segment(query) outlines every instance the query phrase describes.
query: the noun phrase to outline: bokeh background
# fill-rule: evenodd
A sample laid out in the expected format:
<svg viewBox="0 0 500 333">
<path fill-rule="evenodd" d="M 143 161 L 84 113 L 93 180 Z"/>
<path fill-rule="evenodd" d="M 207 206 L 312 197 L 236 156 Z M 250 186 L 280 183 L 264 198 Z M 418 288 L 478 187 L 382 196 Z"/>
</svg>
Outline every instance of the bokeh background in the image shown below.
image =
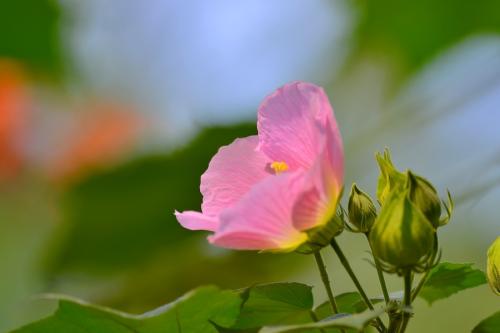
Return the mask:
<svg viewBox="0 0 500 333">
<path fill-rule="evenodd" d="M 199 177 L 218 147 L 229 143 L 235 138 L 255 133 L 256 108 L 265 96 L 288 81 L 305 80 L 324 86 L 334 106 L 345 142 L 347 187 L 354 181 L 373 194 L 378 172 L 373 158 L 374 152 L 390 146 L 395 162 L 402 170 L 409 167 L 431 179 L 443 194 L 448 187 L 458 203 L 453 222 L 440 232 L 444 260 L 473 263 L 484 270 L 486 248 L 499 235 L 500 173 L 500 2 L 493 0 L 463 1 L 445 0 L 395 1 L 309 0 L 244 1 L 162 0 L 140 1 L 0 0 L 0 333 L 49 313 L 55 304 L 32 297 L 45 292 L 64 293 L 137 314 L 169 302 L 195 286 L 214 283 L 225 288 L 236 288 L 259 282 L 290 280 L 314 284 L 318 302 L 325 299 L 312 259 L 298 254 L 272 255 L 226 251 L 207 245 L 205 235 L 180 229 L 172 211 L 200 208 Z M 498 300 L 484 285 L 428 307 L 421 299 L 415 302 L 417 316 L 411 323 L 409 332 L 467 332 L 482 319 L 500 308 Z M 363 239 L 344 232 L 339 240 L 372 296 L 380 293 L 374 272 L 364 259 L 369 258 Z M 355 289 L 329 250 L 324 251 L 336 293 Z M 400 280 L 389 278 L 390 290 L 401 290 Z"/>
</svg>

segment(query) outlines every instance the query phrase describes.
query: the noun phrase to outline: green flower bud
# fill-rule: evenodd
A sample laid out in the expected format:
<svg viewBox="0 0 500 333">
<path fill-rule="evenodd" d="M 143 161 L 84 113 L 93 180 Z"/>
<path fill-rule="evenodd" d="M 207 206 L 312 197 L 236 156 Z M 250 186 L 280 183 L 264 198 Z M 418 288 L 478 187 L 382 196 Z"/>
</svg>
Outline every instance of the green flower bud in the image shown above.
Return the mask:
<svg viewBox="0 0 500 333">
<path fill-rule="evenodd" d="M 440 226 L 441 209 L 441 202 L 437 192 L 431 183 L 422 177 L 413 174 L 413 173 L 409 171 L 407 172 L 409 191 L 409 198 L 414 203 L 433 225 L 435 229 Z"/>
<path fill-rule="evenodd" d="M 487 277 L 489 284 L 491 288 L 495 294 L 500 295 L 500 235 L 493 243 L 488 250 L 487 257 Z"/>
<path fill-rule="evenodd" d="M 369 238 L 374 254 L 384 265 L 384 269 L 389 272 L 396 272 L 401 273 L 409 269 L 416 271 L 420 267 L 426 264 L 432 256 L 434 252 L 434 241 L 435 231 L 432 225 L 422 213 L 410 200 L 408 196 L 408 189 L 394 191 L 386 200 L 377 219 L 371 230 Z"/>
<path fill-rule="evenodd" d="M 353 184 L 350 195 L 348 205 L 348 210 L 349 222 L 355 227 L 358 232 L 366 233 L 370 231 L 373 224 L 377 216 L 376 208 L 371 199 L 366 193 L 362 191 L 354 184 Z"/>
<path fill-rule="evenodd" d="M 393 164 L 388 149 L 385 149 L 383 156 L 379 153 L 376 154 L 376 159 L 379 165 L 380 171 L 381 172 L 379 176 L 376 195 L 378 200 L 380 204 L 383 204 L 393 190 L 395 190 L 404 186 L 406 178 L 405 175 L 396 169 Z"/>
</svg>

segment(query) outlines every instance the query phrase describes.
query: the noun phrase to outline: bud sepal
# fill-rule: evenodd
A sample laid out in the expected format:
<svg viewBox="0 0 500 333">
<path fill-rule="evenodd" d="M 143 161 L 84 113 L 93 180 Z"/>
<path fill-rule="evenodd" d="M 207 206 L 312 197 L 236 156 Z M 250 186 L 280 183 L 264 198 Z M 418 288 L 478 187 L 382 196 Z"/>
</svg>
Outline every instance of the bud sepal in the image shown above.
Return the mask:
<svg viewBox="0 0 500 333">
<path fill-rule="evenodd" d="M 432 184 L 424 178 L 414 174 L 410 171 L 407 171 L 407 176 L 409 188 L 409 197 L 412 202 L 426 217 L 436 229 L 440 226 L 441 208 L 441 201 L 436 190 Z"/>
<path fill-rule="evenodd" d="M 487 257 L 487 279 L 490 286 L 493 291 L 496 295 L 500 295 L 500 235 L 493 243 L 488 250 Z"/>
<path fill-rule="evenodd" d="M 380 169 L 380 174 L 378 179 L 376 195 L 379 202 L 382 205 L 389 196 L 391 192 L 395 190 L 404 186 L 405 182 L 405 178 L 404 174 L 396 169 L 393 164 L 391 158 L 389 150 L 385 148 L 383 155 L 377 152 L 375 156 Z"/>
<path fill-rule="evenodd" d="M 324 247 L 329 246 L 332 239 L 342 233 L 345 223 L 345 217 L 342 209 L 339 207 L 336 213 L 328 222 L 323 225 L 313 228 L 306 230 L 308 238 L 309 239 L 294 251 L 303 254 L 311 254 L 318 251 Z"/>
</svg>

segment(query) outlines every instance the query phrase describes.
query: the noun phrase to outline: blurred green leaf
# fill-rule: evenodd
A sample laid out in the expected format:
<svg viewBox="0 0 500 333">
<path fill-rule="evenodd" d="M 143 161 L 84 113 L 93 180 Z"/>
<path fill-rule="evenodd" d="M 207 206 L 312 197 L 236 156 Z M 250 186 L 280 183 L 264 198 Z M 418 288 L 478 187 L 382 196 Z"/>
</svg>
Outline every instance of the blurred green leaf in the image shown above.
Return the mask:
<svg viewBox="0 0 500 333">
<path fill-rule="evenodd" d="M 222 291 L 214 287 L 202 287 L 191 292 L 174 302 L 142 315 L 133 315 L 98 306 L 87 304 L 76 300 L 68 299 L 60 299 L 58 310 L 51 316 L 14 331 L 12 333 L 69 333 L 99 332 L 114 333 L 155 333 L 159 332 L 186 333 L 194 333 L 207 332 L 218 333 L 213 323 L 220 326 L 229 326 L 234 323 L 239 311 L 241 299 L 236 293 L 229 291 Z"/>
<path fill-rule="evenodd" d="M 498 333 L 498 332 L 500 328 L 500 310 L 492 315 L 481 321 L 472 331 L 472 333 Z"/>
<path fill-rule="evenodd" d="M 207 167 L 210 159 L 220 146 L 229 144 L 237 137 L 246 136 L 255 132 L 255 125 L 241 125 L 230 127 L 216 127 L 204 130 L 187 146 L 170 154 L 142 157 L 114 169 L 97 172 L 67 190 L 62 196 L 63 220 L 60 242 L 52 259 L 51 271 L 70 270 L 97 271 L 112 271 L 140 263 L 160 249 L 167 249 L 200 234 L 188 231 L 180 227 L 173 214 L 175 209 L 181 211 L 187 209 L 199 210 L 201 199 L 199 188 L 200 177 Z"/>
<path fill-rule="evenodd" d="M 265 327 L 260 333 L 298 333 L 309 332 L 313 329 L 343 328 L 348 329 L 352 329 L 360 331 L 364 328 L 373 320 L 384 312 L 383 307 L 377 307 L 375 311 L 369 310 L 358 314 L 348 315 L 340 314 L 318 322 L 305 324 L 270 327 Z"/>
<path fill-rule="evenodd" d="M 477 269 L 472 268 L 472 264 L 461 264 L 444 262 L 433 268 L 423 287 L 418 296 L 426 300 L 430 304 L 438 300 L 446 298 L 462 290 L 475 287 L 486 283 L 486 278 L 483 272 Z"/>
<path fill-rule="evenodd" d="M 33 70 L 44 74 L 55 75 L 60 74 L 62 67 L 62 60 L 60 40 L 61 36 L 60 27 L 60 9 L 57 1 L 47 0 L 18 0 L 14 1 L 0 1 L 0 57 L 6 57 L 15 59 L 24 63 Z"/>
<path fill-rule="evenodd" d="M 453 0 L 436 1 L 432 0 L 411 1 L 384 0 L 380 1 L 356 1 L 356 7 L 360 14 L 357 29 L 357 52 L 372 51 L 378 54 L 392 54 L 400 61 L 404 71 L 410 73 L 420 67 L 442 51 L 470 35 L 482 33 L 500 33 L 500 2 L 495 0 L 480 0 L 472 2 L 457 2 Z"/>
<path fill-rule="evenodd" d="M 39 312 L 36 306 L 27 305 L 25 300 L 35 293 L 40 293 L 40 279 L 39 256 L 44 250 L 54 228 L 54 221 L 57 217 L 53 208 L 53 194 L 46 184 L 33 179 L 11 183 L 12 186 L 0 187 L 0 282 L 0 332 L 4 332 L 20 325 L 26 317 L 37 316 Z"/>
<path fill-rule="evenodd" d="M 312 287 L 298 283 L 273 283 L 275 284 L 259 285 L 246 289 L 242 293 L 244 299 L 240 315 L 232 328 L 239 329 L 246 329 L 278 324 L 291 324 L 309 322 L 312 320 L 310 314 L 313 304 Z"/>
</svg>

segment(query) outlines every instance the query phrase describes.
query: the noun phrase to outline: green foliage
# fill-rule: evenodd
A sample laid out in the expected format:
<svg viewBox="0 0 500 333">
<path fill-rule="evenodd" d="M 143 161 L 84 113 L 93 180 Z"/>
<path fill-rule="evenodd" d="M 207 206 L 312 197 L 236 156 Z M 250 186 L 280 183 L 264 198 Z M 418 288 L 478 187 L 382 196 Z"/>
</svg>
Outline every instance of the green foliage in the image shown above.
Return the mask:
<svg viewBox="0 0 500 333">
<path fill-rule="evenodd" d="M 366 304 L 358 292 L 348 292 L 339 295 L 335 297 L 336 302 L 340 313 L 360 313 L 366 310 L 367 308 Z M 323 303 L 314 310 L 316 315 L 320 319 L 324 319 L 331 315 L 331 311 L 329 301 Z M 389 294 L 389 299 L 397 303 L 401 303 L 403 300 L 403 291 L 398 291 Z M 385 301 L 383 295 L 378 297 L 370 298 L 370 301 L 374 304 L 380 303 Z"/>
<path fill-rule="evenodd" d="M 55 333 L 62 332 L 150 333 L 161 332 L 196 333 L 201 332 L 238 333 L 256 332 L 264 326 L 280 325 L 273 328 L 264 328 L 264 331 L 275 332 L 315 332 L 320 328 L 331 333 L 331 328 L 342 328 L 358 330 L 363 328 L 372 320 L 383 312 L 382 308 L 355 314 L 347 314 L 332 316 L 331 310 L 322 305 L 314 311 L 322 321 L 315 324 L 317 318 L 312 314 L 313 298 L 310 286 L 298 283 L 274 283 L 246 288 L 238 292 L 221 290 L 215 287 L 202 287 L 192 291 L 175 301 L 150 312 L 140 315 L 134 315 L 86 303 L 66 297 L 59 297 L 59 307 L 53 315 L 25 326 L 10 333 Z M 360 312 L 353 305 L 361 300 L 358 293 L 346 293 L 336 297 L 340 308 L 344 312 Z"/>
<path fill-rule="evenodd" d="M 62 196 L 63 218 L 62 235 L 53 257 L 50 269 L 53 272 L 68 270 L 93 271 L 111 271 L 140 263 L 161 249 L 171 248 L 198 235 L 180 227 L 173 214 L 174 210 L 199 209 L 201 198 L 199 191 L 199 178 L 208 166 L 208 162 L 220 146 L 229 144 L 237 137 L 245 136 L 255 132 L 254 125 L 241 125 L 232 127 L 216 127 L 204 130 L 187 146 L 170 154 L 142 157 L 114 169 L 97 172 L 67 190 Z"/>
<path fill-rule="evenodd" d="M 363 329 L 373 320 L 384 312 L 383 307 L 378 307 L 375 311 L 369 310 L 358 314 L 348 315 L 337 315 L 319 322 L 304 324 L 272 327 L 264 328 L 260 333 L 293 333 L 310 332 L 314 329 L 321 329 L 338 328 L 353 329 L 359 331 Z"/>
<path fill-rule="evenodd" d="M 357 29 L 357 44 L 358 52 L 373 51 L 380 53 L 392 53 L 401 63 L 404 74 L 411 73 L 423 65 L 440 52 L 470 35 L 481 33 L 500 33 L 500 2 L 493 0 L 479 0 L 474 2 L 447 0 L 441 1 L 427 0 L 404 2 L 393 0 L 383 0 L 381 1 L 357 1 L 357 7 L 360 17 Z"/>
<path fill-rule="evenodd" d="M 472 268 L 472 264 L 462 264 L 443 262 L 433 268 L 430 274 L 418 296 L 422 297 L 424 299 L 430 304 L 438 300 L 446 298 L 462 290 L 475 287 L 486 283 L 486 279 L 484 273 L 477 269 Z"/>
<path fill-rule="evenodd" d="M 0 1 L 0 57 L 7 57 L 19 60 L 35 71 L 45 74 L 59 74 L 62 68 L 61 56 L 60 33 L 60 11 L 56 1 L 48 0 L 21 0 L 17 1 Z"/>
<path fill-rule="evenodd" d="M 481 321 L 472 331 L 472 333 L 496 333 L 499 331 L 500 325 L 500 310 L 492 315 Z"/>
<path fill-rule="evenodd" d="M 222 291 L 214 287 L 202 287 L 189 293 L 176 301 L 143 315 L 132 315 L 101 307 L 90 305 L 79 301 L 68 299 L 60 299 L 57 311 L 51 316 L 14 331 L 11 333 L 82 333 L 86 332 L 127 333 L 157 333 L 161 332 L 182 333 L 217 332 L 214 324 L 221 326 L 229 326 L 233 324 L 239 312 L 241 300 L 236 293 L 229 291 Z"/>
<path fill-rule="evenodd" d="M 240 315 L 233 328 L 238 329 L 244 329 L 261 327 L 266 325 L 306 323 L 311 321 L 310 312 L 313 306 L 312 287 L 297 283 L 277 283 L 265 285 L 255 286 L 247 289 L 242 292 L 243 299 L 244 299 Z"/>
<path fill-rule="evenodd" d="M 348 292 L 339 295 L 335 297 L 335 300 L 340 313 L 357 313 L 361 312 L 366 308 L 360 295 L 358 292 Z M 318 319 L 322 320 L 332 315 L 331 305 L 328 300 L 317 307 L 314 311 Z"/>
<path fill-rule="evenodd" d="M 335 299 L 339 312 L 340 313 L 344 314 L 348 313 L 352 314 L 356 313 L 360 313 L 366 310 L 366 306 L 359 293 L 357 292 L 347 292 L 339 295 L 335 297 Z M 318 320 L 323 320 L 332 317 L 332 311 L 331 306 L 329 301 L 325 301 L 313 310 Z M 323 329 L 323 332 L 328 333 L 339 333 L 342 332 L 338 329 Z M 352 330 L 343 330 L 349 333 L 356 332 Z M 314 333 L 318 332 L 320 331 L 315 330 Z"/>
</svg>

